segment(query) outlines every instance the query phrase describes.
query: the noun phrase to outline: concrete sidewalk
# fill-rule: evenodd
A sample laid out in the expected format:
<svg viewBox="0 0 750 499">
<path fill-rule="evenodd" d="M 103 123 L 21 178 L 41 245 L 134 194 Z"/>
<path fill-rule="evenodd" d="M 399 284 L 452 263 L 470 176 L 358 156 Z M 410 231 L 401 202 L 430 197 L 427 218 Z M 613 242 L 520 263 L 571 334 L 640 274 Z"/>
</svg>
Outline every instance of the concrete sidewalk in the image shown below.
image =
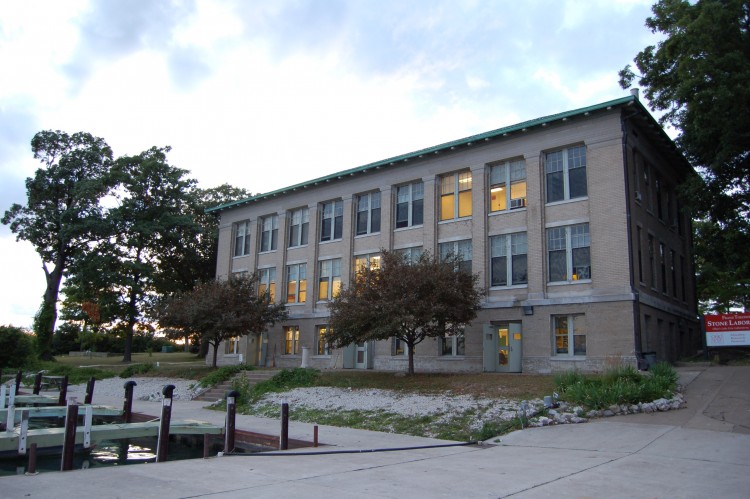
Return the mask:
<svg viewBox="0 0 750 499">
<path fill-rule="evenodd" d="M 0 478 L 0 498 L 114 497 L 165 498 L 188 497 L 350 497 L 354 498 L 413 497 L 699 497 L 746 498 L 750 487 L 750 402 L 747 388 L 750 384 L 750 367 L 737 368 L 698 366 L 678 369 L 686 386 L 687 410 L 611 418 L 584 424 L 527 429 L 504 436 L 499 445 L 418 449 L 393 452 L 278 456 L 248 455 L 44 474 Z M 320 441 L 331 446 L 318 449 L 340 451 L 428 445 L 447 442 L 404 436 L 331 427 L 320 427 Z M 199 419 L 222 424 L 224 413 L 202 409 L 200 403 L 175 401 L 173 418 Z M 279 422 L 238 415 L 237 428 L 271 434 L 278 433 Z M 290 438 L 311 439 L 312 425 L 290 423 Z M 160 403 L 137 402 L 136 410 L 158 414 Z"/>
</svg>

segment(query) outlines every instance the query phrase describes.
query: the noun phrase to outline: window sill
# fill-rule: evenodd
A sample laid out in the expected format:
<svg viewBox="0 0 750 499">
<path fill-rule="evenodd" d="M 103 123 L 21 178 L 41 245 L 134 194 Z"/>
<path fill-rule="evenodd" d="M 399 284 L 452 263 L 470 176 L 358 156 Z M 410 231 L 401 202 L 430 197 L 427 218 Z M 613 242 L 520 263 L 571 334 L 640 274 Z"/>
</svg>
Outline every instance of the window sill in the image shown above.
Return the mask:
<svg viewBox="0 0 750 499">
<path fill-rule="evenodd" d="M 550 286 L 574 285 L 583 284 L 588 284 L 592 283 L 592 279 L 579 279 L 581 280 L 562 281 L 548 282 L 547 285 Z"/>
<path fill-rule="evenodd" d="M 588 196 L 585 196 L 581 197 L 569 199 L 566 199 L 557 201 L 549 202 L 545 203 L 545 206 L 555 206 L 572 203 L 584 201 L 588 201 L 589 200 Z"/>
<path fill-rule="evenodd" d="M 342 238 L 338 238 L 338 239 L 329 240 L 325 241 L 321 241 L 320 240 L 319 245 L 323 245 L 337 243 L 342 241 L 343 240 Z"/>
<path fill-rule="evenodd" d="M 524 206 L 524 207 L 502 210 L 495 211 L 488 213 L 488 217 L 492 217 L 495 216 L 508 214 L 512 213 L 523 212 L 527 211 L 527 206 Z"/>
<path fill-rule="evenodd" d="M 271 249 L 273 250 L 263 251 L 259 251 L 258 254 L 259 255 L 271 254 L 276 252 L 278 250 L 274 249 Z"/>
<path fill-rule="evenodd" d="M 463 217 L 444 220 L 439 221 L 438 223 L 439 225 L 443 224 L 447 224 L 455 222 L 467 221 L 471 221 L 473 218 L 473 216 L 469 216 L 467 217 Z"/>
<path fill-rule="evenodd" d="M 406 227 L 396 228 L 394 228 L 393 232 L 407 231 L 413 229 L 417 229 L 422 228 L 425 226 L 422 224 L 418 224 L 420 225 L 414 225 Z"/>
<path fill-rule="evenodd" d="M 450 355 L 440 355 L 442 356 L 438 356 L 437 360 L 440 361 L 464 361 L 465 359 L 465 355 L 458 355 L 454 356 Z"/>
<path fill-rule="evenodd" d="M 301 302 L 297 303 L 298 302 L 290 303 L 288 302 L 284 304 L 287 306 L 297 307 L 306 305 L 306 303 L 305 302 Z"/>
<path fill-rule="evenodd" d="M 523 289 L 529 288 L 528 287 L 528 283 L 524 284 L 520 284 L 507 286 L 490 286 L 489 290 L 491 291 L 502 290 Z"/>
<path fill-rule="evenodd" d="M 314 359 L 329 359 L 331 358 L 331 354 L 318 354 L 311 357 Z"/>
<path fill-rule="evenodd" d="M 302 248 L 305 248 L 309 245 L 307 244 L 303 244 L 301 245 L 289 246 L 288 245 L 287 250 L 294 250 Z"/>
<path fill-rule="evenodd" d="M 301 354 L 282 354 L 281 357 L 286 358 L 301 358 Z"/>
<path fill-rule="evenodd" d="M 245 254 L 243 255 L 235 255 L 234 254 L 233 259 L 245 258 L 250 256 L 250 254 Z"/>
<path fill-rule="evenodd" d="M 582 355 L 574 356 L 556 355 L 551 357 L 550 361 L 573 361 L 582 362 L 587 360 L 586 356 L 580 356 Z"/>
<path fill-rule="evenodd" d="M 354 238 L 357 239 L 365 238 L 371 236 L 380 235 L 381 233 L 379 230 L 378 232 L 374 232 L 362 234 L 355 235 Z"/>
</svg>

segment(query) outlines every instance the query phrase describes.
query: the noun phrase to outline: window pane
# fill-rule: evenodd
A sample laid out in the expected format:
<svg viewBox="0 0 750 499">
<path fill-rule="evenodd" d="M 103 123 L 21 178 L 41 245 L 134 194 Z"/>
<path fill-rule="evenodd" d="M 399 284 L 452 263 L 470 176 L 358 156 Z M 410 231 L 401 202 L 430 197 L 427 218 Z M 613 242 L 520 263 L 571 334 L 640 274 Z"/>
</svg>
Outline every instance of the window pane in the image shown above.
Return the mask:
<svg viewBox="0 0 750 499">
<path fill-rule="evenodd" d="M 420 199 L 413 201 L 412 214 L 412 225 L 423 225 L 423 199 Z"/>
<path fill-rule="evenodd" d="M 404 202 L 405 203 L 398 203 L 396 207 L 396 228 L 402 228 L 408 226 L 408 203 Z"/>
<path fill-rule="evenodd" d="M 303 222 L 301 229 L 300 242 L 301 245 L 307 245 L 308 243 L 308 229 L 309 225 L 308 222 Z"/>
<path fill-rule="evenodd" d="M 573 263 L 573 280 L 584 279 L 591 279 L 590 250 L 590 248 L 587 247 L 583 248 L 572 249 Z"/>
<path fill-rule="evenodd" d="M 567 279 L 566 252 L 563 250 L 549 251 L 549 282 L 566 281 Z"/>
<path fill-rule="evenodd" d="M 329 287 L 329 282 L 327 277 L 322 277 L 319 279 L 319 283 L 318 300 L 325 300 L 329 298 L 329 293 L 328 285 Z"/>
<path fill-rule="evenodd" d="M 490 173 L 490 185 L 505 184 L 506 182 L 506 174 L 507 168 L 505 163 L 501 165 L 493 166 Z"/>
<path fill-rule="evenodd" d="M 514 285 L 527 283 L 527 257 L 526 253 L 521 255 L 516 255 L 512 256 L 512 284 Z"/>
<path fill-rule="evenodd" d="M 380 208 L 372 208 L 371 215 L 371 233 L 375 233 L 380 232 Z"/>
<path fill-rule="evenodd" d="M 472 200 L 471 189 L 459 192 L 459 210 L 458 217 L 468 217 L 472 216 Z"/>
<path fill-rule="evenodd" d="M 455 338 L 456 348 L 455 355 L 464 355 L 465 353 L 465 339 L 463 334 L 460 335 L 456 337 Z"/>
<path fill-rule="evenodd" d="M 526 181 L 518 181 L 511 184 L 511 199 L 526 199 Z"/>
<path fill-rule="evenodd" d="M 367 233 L 367 220 L 368 212 L 364 211 L 358 211 L 356 221 L 356 235 L 362 235 Z"/>
<path fill-rule="evenodd" d="M 441 221 L 446 220 L 453 219 L 455 214 L 455 196 L 452 194 L 441 196 L 441 202 L 440 219 Z"/>
<path fill-rule="evenodd" d="M 559 201 L 564 199 L 564 181 L 562 172 L 547 173 L 547 202 L 552 202 Z"/>
<path fill-rule="evenodd" d="M 570 199 L 587 196 L 586 173 L 586 167 L 581 167 L 569 170 L 569 183 Z"/>
<path fill-rule="evenodd" d="M 504 184 L 502 185 L 497 185 L 492 187 L 490 191 L 490 211 L 501 211 L 507 209 L 507 193 Z"/>
<path fill-rule="evenodd" d="M 567 317 L 555 317 L 553 321 L 555 340 L 555 353 L 560 354 L 568 354 L 568 324 Z"/>
<path fill-rule="evenodd" d="M 508 284 L 507 279 L 507 257 L 503 256 L 501 257 L 493 257 L 491 260 L 491 286 L 505 286 Z"/>
</svg>

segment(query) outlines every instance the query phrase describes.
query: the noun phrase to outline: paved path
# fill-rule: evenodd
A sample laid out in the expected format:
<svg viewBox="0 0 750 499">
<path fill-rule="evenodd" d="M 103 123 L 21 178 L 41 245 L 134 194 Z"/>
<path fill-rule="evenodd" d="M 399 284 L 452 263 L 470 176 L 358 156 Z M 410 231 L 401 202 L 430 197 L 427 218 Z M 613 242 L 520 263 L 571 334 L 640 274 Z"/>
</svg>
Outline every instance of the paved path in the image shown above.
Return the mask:
<svg viewBox="0 0 750 499">
<path fill-rule="evenodd" d="M 0 498 L 110 497 L 135 498 L 218 497 L 238 498 L 313 497 L 381 498 L 428 497 L 628 497 L 748 498 L 750 494 L 750 367 L 697 367 L 679 368 L 689 408 L 657 414 L 616 417 L 578 425 L 562 425 L 515 432 L 505 436 L 497 446 L 448 447 L 391 452 L 342 454 L 226 457 L 47 474 L 0 478 Z M 429 439 L 321 426 L 320 439 L 338 451 L 446 443 Z M 175 402 L 173 417 L 193 417 L 220 422 L 223 414 L 204 410 L 195 402 Z M 278 422 L 241 415 L 238 428 L 276 434 Z M 291 424 L 290 438 L 311 438 L 312 425 Z"/>
</svg>

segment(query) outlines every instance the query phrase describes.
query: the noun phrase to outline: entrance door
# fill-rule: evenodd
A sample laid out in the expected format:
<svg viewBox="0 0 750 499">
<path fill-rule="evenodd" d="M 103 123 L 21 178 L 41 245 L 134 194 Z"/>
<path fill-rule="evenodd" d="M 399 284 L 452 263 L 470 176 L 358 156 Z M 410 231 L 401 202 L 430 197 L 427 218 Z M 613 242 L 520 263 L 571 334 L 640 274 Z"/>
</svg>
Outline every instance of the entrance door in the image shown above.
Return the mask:
<svg viewBox="0 0 750 499">
<path fill-rule="evenodd" d="M 367 369 L 367 342 L 362 342 L 360 343 L 356 343 L 356 347 L 355 368 L 358 369 Z"/>
<path fill-rule="evenodd" d="M 487 325 L 484 329 L 483 349 L 484 353 L 483 357 L 484 371 L 489 372 L 521 372 L 522 360 L 522 344 L 521 323 L 501 323 L 498 325 Z"/>
</svg>

